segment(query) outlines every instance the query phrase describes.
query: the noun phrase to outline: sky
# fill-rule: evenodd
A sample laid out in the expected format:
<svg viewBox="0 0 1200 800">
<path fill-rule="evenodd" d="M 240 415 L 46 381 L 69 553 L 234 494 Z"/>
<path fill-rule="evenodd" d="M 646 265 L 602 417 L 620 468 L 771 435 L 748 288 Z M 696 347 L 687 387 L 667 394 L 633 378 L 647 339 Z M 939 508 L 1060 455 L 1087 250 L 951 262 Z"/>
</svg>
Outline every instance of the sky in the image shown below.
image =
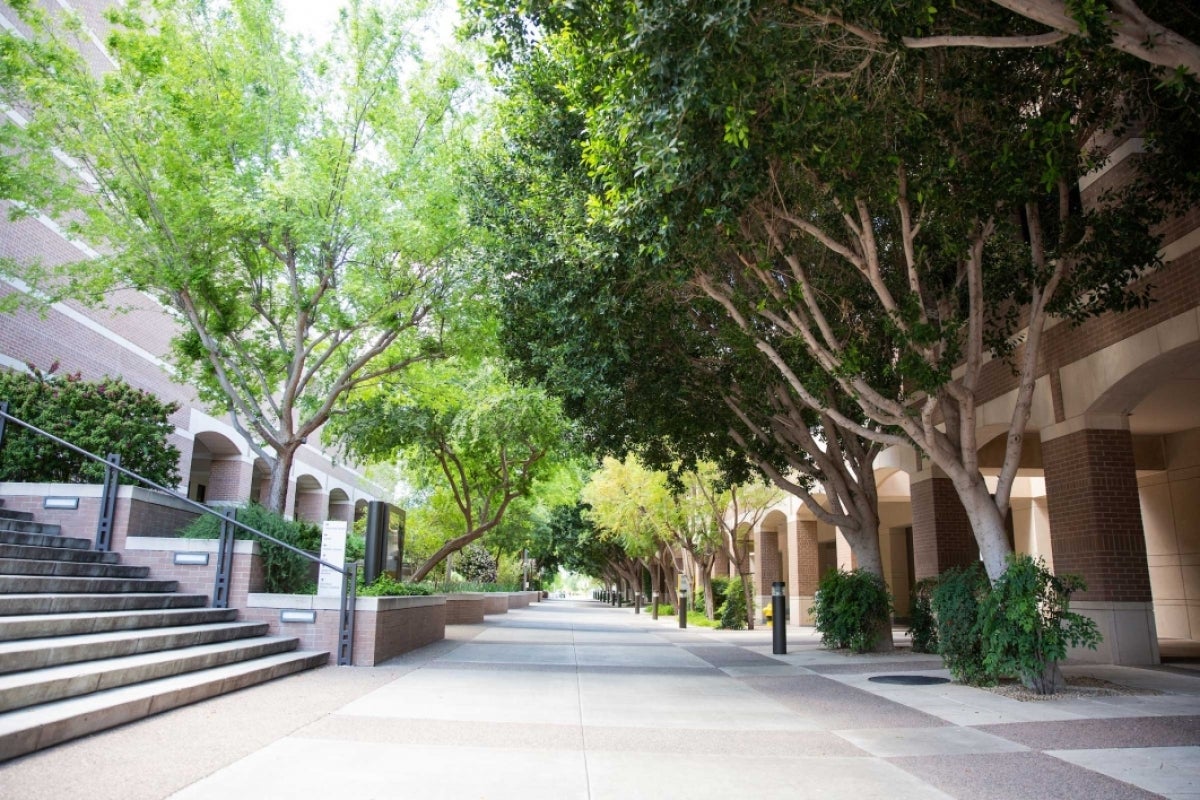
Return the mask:
<svg viewBox="0 0 1200 800">
<path fill-rule="evenodd" d="M 278 0 L 285 13 L 285 26 L 293 33 L 312 37 L 315 41 L 322 41 L 327 38 L 336 23 L 338 12 L 344 3 L 337 0 Z M 437 12 L 438 23 L 435 29 L 434 38 L 451 39 L 457 18 L 457 3 L 453 0 L 434 0 L 434 5 L 439 6 L 441 10 Z"/>
</svg>

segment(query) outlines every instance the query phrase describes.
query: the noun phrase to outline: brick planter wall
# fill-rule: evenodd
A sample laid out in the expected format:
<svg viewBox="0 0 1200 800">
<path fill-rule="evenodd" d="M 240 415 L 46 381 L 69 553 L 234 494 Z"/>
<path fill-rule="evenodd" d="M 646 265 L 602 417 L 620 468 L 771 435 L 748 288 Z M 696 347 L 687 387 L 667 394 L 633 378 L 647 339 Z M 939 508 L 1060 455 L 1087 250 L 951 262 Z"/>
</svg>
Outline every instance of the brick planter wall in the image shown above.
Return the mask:
<svg viewBox="0 0 1200 800">
<path fill-rule="evenodd" d="M 509 608 L 509 602 L 507 593 L 484 593 L 484 611 L 485 615 L 498 614 L 504 614 L 508 612 Z"/>
<path fill-rule="evenodd" d="M 442 595 L 408 597 L 359 597 L 356 603 L 353 655 L 353 666 L 374 666 L 394 657 L 442 639 L 445 635 L 446 613 L 446 597 Z M 339 598 L 298 595 L 253 594 L 248 597 L 248 606 L 240 612 L 240 619 L 267 623 L 271 634 L 299 637 L 302 649 L 327 650 L 335 661 L 338 648 Z M 280 622 L 280 614 L 284 609 L 316 612 L 315 622 Z"/>
<path fill-rule="evenodd" d="M 485 608 L 485 599 L 483 594 L 477 593 L 457 593 L 446 595 L 446 625 L 465 624 L 477 624 L 484 622 Z"/>
</svg>

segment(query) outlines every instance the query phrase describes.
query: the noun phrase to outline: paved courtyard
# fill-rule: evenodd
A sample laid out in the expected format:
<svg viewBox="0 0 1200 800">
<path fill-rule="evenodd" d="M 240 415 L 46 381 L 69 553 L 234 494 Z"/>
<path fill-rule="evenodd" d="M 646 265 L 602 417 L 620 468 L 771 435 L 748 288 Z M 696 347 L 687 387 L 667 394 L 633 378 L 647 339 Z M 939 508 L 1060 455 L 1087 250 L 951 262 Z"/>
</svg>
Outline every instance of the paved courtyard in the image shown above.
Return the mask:
<svg viewBox="0 0 1200 800">
<path fill-rule="evenodd" d="M 0 796 L 8 800 L 87 797 L 91 800 L 275 798 L 605 798 L 723 798 L 889 798 L 1200 798 L 1200 674 L 1181 669 L 1067 668 L 1158 693 L 1025 702 L 958 685 L 901 686 L 869 680 L 887 674 L 946 676 L 937 659 L 905 652 L 855 657 L 823 651 L 809 629 L 789 628 L 789 655 L 772 656 L 770 631 L 722 632 L 690 628 L 590 602 L 548 601 L 476 625 L 448 627 L 448 639 L 375 668 L 329 667 L 168 713 L 0 766 Z"/>
</svg>

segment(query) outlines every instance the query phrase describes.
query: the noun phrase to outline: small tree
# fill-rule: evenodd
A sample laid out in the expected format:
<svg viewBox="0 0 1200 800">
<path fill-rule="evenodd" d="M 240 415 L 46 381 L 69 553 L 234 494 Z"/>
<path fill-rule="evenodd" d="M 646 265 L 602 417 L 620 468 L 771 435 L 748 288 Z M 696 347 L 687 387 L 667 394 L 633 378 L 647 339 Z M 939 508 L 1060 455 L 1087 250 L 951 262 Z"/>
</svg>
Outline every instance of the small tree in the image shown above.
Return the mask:
<svg viewBox="0 0 1200 800">
<path fill-rule="evenodd" d="M 455 569 L 467 581 L 482 583 L 495 583 L 497 579 L 497 561 L 481 542 L 474 542 L 462 550 L 455 564 Z"/>
<path fill-rule="evenodd" d="M 863 569 L 845 571 L 830 569 L 822 579 L 810 613 L 814 613 L 816 630 L 821 633 L 823 644 L 833 648 L 847 648 L 857 653 L 868 652 L 874 648 L 881 627 L 890 623 L 891 597 L 882 578 Z"/>
<path fill-rule="evenodd" d="M 1082 579 L 1074 575 L 1056 576 L 1047 569 L 1043 561 L 1025 554 L 1009 557 L 1009 567 L 994 584 L 979 608 L 979 631 L 982 638 L 984 654 L 983 665 L 992 678 L 1015 674 L 1030 688 L 1039 694 L 1053 694 L 1064 682 L 1057 663 L 1065 657 L 1069 646 L 1094 649 L 1101 639 L 1095 621 L 1069 610 L 1070 594 L 1086 588 Z"/>
<path fill-rule="evenodd" d="M 97 381 L 84 381 L 79 374 L 56 376 L 57 362 L 44 372 L 29 364 L 30 374 L 0 371 L 0 401 L 8 401 L 10 414 L 99 456 L 114 453 L 120 455 L 124 467 L 162 485 L 175 486 L 179 480 L 177 469 L 180 452 L 166 440 L 174 428 L 168 417 L 180 408 L 177 403 L 165 402 L 118 379 L 105 377 Z M 0 481 L 49 482 L 101 482 L 105 466 L 75 454 L 21 426 L 7 425 L 0 455 Z M 129 484 L 132 480 L 121 475 L 121 481 Z"/>
</svg>

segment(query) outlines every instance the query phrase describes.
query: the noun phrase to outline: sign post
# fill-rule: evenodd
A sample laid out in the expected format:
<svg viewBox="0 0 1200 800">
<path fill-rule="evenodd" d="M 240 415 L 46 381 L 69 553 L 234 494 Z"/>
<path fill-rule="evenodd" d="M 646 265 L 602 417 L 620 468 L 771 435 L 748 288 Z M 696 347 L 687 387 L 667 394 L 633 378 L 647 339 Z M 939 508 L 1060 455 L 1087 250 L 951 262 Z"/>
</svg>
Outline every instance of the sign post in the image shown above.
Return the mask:
<svg viewBox="0 0 1200 800">
<path fill-rule="evenodd" d="M 323 523 L 320 556 L 322 561 L 336 565 L 345 563 L 345 556 L 347 529 L 347 522 L 337 520 L 329 520 Z M 340 597 L 342 589 L 342 575 L 321 564 L 318 576 L 318 596 L 327 597 Z"/>
</svg>

